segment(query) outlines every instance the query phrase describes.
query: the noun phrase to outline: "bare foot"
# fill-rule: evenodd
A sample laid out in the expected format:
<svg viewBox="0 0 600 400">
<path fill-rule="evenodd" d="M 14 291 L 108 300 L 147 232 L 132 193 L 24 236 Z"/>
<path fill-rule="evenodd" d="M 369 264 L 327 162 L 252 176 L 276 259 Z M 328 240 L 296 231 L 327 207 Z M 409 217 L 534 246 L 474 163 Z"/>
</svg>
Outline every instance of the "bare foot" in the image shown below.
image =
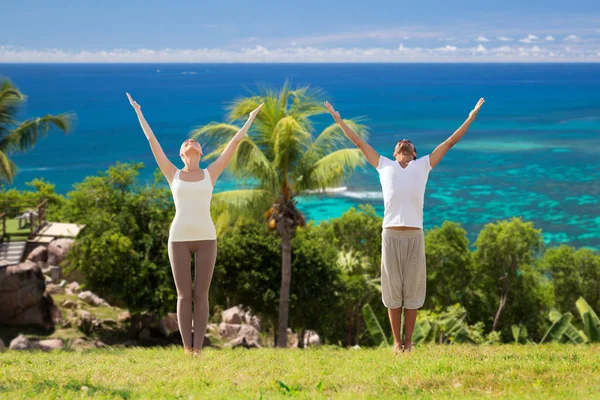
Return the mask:
<svg viewBox="0 0 600 400">
<path fill-rule="evenodd" d="M 195 357 L 199 358 L 201 355 L 201 349 L 199 349 L 193 348 L 192 351 L 192 355 Z"/>
<path fill-rule="evenodd" d="M 403 347 L 401 343 L 395 343 L 393 347 L 393 352 L 396 354 L 398 354 L 402 352 L 403 351 Z"/>
<path fill-rule="evenodd" d="M 413 348 L 412 350 L 412 343 L 408 342 L 410 343 L 404 343 L 403 351 L 408 352 L 412 352 Z"/>
<path fill-rule="evenodd" d="M 184 354 L 189 355 L 193 354 L 192 353 L 192 348 L 189 348 L 185 347 L 184 350 Z"/>
</svg>

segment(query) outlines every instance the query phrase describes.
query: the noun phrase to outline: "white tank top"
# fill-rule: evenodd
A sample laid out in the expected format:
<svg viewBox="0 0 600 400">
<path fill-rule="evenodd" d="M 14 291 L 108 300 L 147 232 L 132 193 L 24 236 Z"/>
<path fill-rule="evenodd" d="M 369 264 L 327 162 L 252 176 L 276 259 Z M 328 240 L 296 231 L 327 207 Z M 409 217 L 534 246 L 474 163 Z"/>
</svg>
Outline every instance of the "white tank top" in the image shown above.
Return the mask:
<svg viewBox="0 0 600 400">
<path fill-rule="evenodd" d="M 175 216 L 170 227 L 169 236 L 169 241 L 173 242 L 207 240 L 216 240 L 216 230 L 210 214 L 210 206 L 213 188 L 210 175 L 207 169 L 203 170 L 205 175 L 204 179 L 197 181 L 182 181 L 180 178 L 180 170 L 178 169 L 171 184 L 171 188 L 176 210 Z"/>
</svg>

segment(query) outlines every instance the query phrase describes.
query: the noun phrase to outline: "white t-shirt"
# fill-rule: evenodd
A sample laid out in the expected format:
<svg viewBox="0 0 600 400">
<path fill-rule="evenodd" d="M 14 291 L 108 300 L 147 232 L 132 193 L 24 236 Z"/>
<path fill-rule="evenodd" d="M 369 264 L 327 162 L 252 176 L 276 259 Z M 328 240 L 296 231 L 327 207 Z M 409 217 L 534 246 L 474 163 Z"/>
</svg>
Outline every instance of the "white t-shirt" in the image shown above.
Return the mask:
<svg viewBox="0 0 600 400">
<path fill-rule="evenodd" d="M 383 228 L 392 227 L 414 227 L 423 229 L 423 209 L 425 189 L 429 173 L 432 168 L 429 159 L 429 155 L 411 161 L 405 169 L 395 160 L 391 160 L 381 155 L 377 168 L 380 178 L 383 193 L 384 203 L 384 211 Z"/>
</svg>

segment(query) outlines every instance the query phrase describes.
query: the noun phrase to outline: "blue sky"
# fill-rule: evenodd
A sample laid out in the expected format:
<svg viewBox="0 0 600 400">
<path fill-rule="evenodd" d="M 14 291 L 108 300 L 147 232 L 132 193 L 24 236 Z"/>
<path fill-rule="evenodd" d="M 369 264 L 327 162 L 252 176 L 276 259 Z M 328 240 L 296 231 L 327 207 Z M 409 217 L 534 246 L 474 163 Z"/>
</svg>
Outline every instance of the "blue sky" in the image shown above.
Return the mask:
<svg viewBox="0 0 600 400">
<path fill-rule="evenodd" d="M 312 1 L 208 1 L 64 0 L 11 0 L 1 6 L 2 20 L 0 27 L 0 62 L 278 62 L 283 61 L 312 62 L 495 61 L 600 61 L 600 1 L 543 1 L 509 0 L 489 2 L 465 0 L 439 1 Z"/>
</svg>

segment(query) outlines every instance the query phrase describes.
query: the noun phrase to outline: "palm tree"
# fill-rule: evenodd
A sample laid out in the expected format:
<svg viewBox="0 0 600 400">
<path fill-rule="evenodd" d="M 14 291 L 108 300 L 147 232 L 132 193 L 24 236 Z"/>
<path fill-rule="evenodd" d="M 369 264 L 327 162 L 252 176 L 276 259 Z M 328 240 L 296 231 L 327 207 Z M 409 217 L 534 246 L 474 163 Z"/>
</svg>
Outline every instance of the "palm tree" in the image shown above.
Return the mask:
<svg viewBox="0 0 600 400">
<path fill-rule="evenodd" d="M 310 118 L 327 112 L 319 98 L 322 92 L 306 86 L 292 90 L 287 82 L 280 90 L 266 89 L 260 93 L 236 99 L 229 108 L 229 123 L 212 123 L 192 132 L 192 136 L 210 144 L 216 144 L 216 149 L 205 157 L 209 159 L 219 154 L 233 135 L 240 129 L 235 123 L 242 120 L 263 101 L 265 105 L 256 119 L 252 129 L 239 146 L 236 154 L 229 165 L 232 173 L 243 184 L 252 187 L 218 193 L 213 198 L 215 206 L 219 211 L 217 218 L 217 229 L 221 229 L 242 215 L 252 218 L 266 217 L 270 228 L 278 233 L 282 241 L 282 269 L 277 336 L 277 346 L 286 348 L 291 276 L 291 240 L 298 226 L 305 225 L 305 219 L 296 206 L 297 196 L 314 194 L 324 189 L 339 186 L 347 175 L 357 167 L 364 165 L 364 159 L 359 149 L 346 147 L 350 143 L 335 123 L 317 134 Z M 366 136 L 366 128 L 354 121 L 347 121 L 359 135 Z"/>
<path fill-rule="evenodd" d="M 63 114 L 55 116 L 51 115 L 47 115 L 43 117 L 31 119 L 24 122 L 18 122 L 16 118 L 20 108 L 27 99 L 8 79 L 4 79 L 0 88 L 0 182 L 11 182 L 16 174 L 17 168 L 13 161 L 9 158 L 9 154 L 13 152 L 30 150 L 34 145 L 40 135 L 45 136 L 52 127 L 57 128 L 66 133 L 70 130 L 73 117 L 68 114 Z"/>
</svg>

